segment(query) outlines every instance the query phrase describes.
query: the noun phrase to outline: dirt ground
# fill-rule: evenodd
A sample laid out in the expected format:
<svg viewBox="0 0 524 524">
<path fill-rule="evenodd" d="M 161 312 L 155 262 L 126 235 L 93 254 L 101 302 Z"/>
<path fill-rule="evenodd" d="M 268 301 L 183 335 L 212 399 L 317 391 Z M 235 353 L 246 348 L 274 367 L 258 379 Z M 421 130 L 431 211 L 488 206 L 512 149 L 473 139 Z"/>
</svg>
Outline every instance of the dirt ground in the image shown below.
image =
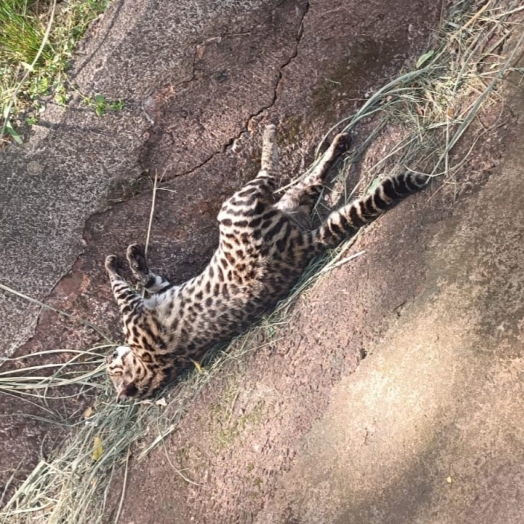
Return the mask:
<svg viewBox="0 0 524 524">
<path fill-rule="evenodd" d="M 523 222 L 523 156 L 524 106 L 518 89 L 508 100 L 505 126 L 478 143 L 456 185 L 435 186 L 413 197 L 373 224 L 353 249 L 366 252 L 351 263 L 334 270 L 300 298 L 289 320 L 263 349 L 227 366 L 222 375 L 209 383 L 175 432 L 143 462 L 131 461 L 120 524 L 210 523 L 227 524 L 521 523 L 524 519 L 522 481 L 524 476 L 522 412 L 524 280 L 521 274 Z M 312 158 L 312 148 L 330 125 L 349 113 L 369 91 L 384 84 L 407 61 L 413 61 L 424 49 L 441 13 L 437 2 L 390 0 L 333 2 L 292 0 L 281 2 L 233 2 L 221 7 L 201 1 L 198 19 L 192 17 L 191 2 L 181 2 L 178 13 L 158 2 L 116 3 L 93 31 L 75 71 L 82 85 L 128 101 L 126 112 L 100 122 L 74 108 L 44 138 L 43 153 L 66 147 L 66 122 L 82 122 L 82 128 L 67 141 L 68 168 L 89 171 L 90 178 L 61 178 L 65 172 L 48 160 L 47 180 L 33 180 L 26 165 L 40 150 L 7 152 L 9 163 L 31 180 L 31 196 L 37 198 L 34 184 L 71 183 L 79 196 L 88 184 L 90 205 L 73 199 L 66 205 L 75 207 L 58 226 L 70 233 L 53 237 L 48 258 L 68 245 L 70 256 L 60 255 L 51 265 L 53 291 L 36 268 L 30 283 L 53 305 L 81 314 L 116 335 L 116 314 L 102 269 L 104 255 L 145 236 L 150 207 L 150 175 L 156 171 L 165 177 L 157 206 L 151 241 L 151 265 L 180 283 L 204 265 L 216 243 L 215 216 L 222 200 L 254 174 L 261 122 L 278 121 L 285 174 L 291 177 Z M 26 322 L 13 340 L 18 314 L 31 314 L 21 304 L 2 333 L 18 353 L 59 346 L 84 347 L 96 336 L 45 313 L 30 333 Z M 29 471 L 49 426 L 7 417 L 2 432 L 1 474 L 7 478 L 22 456 Z M 27 261 L 17 274 L 35 267 L 47 230 L 41 226 L 22 237 Z M 122 476 L 113 483 L 106 522 L 114 522 L 123 480 Z M 17 401 L 3 399 L 0 408 L 5 416 L 27 407 Z M 91 125 L 97 128 L 91 135 L 84 130 Z"/>
</svg>

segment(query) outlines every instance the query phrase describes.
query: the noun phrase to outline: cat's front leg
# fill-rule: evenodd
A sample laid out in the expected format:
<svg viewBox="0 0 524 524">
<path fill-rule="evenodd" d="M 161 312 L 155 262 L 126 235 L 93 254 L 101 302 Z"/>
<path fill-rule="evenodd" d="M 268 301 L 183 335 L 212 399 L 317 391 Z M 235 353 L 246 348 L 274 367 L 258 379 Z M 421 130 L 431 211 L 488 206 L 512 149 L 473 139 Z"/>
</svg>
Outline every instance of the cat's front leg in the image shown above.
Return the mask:
<svg viewBox="0 0 524 524">
<path fill-rule="evenodd" d="M 143 299 L 124 279 L 119 273 L 119 269 L 118 258 L 114 255 L 109 255 L 105 261 L 105 267 L 109 276 L 113 294 L 121 312 L 121 313 L 125 315 L 130 313 L 139 311 L 143 305 Z"/>
</svg>

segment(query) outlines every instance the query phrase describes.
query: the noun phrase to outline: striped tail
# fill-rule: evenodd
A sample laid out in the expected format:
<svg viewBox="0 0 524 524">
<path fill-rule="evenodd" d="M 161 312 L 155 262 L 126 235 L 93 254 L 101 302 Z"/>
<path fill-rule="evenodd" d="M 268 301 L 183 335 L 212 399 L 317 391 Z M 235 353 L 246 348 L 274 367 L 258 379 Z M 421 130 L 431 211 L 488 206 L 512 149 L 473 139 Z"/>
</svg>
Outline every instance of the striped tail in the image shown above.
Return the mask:
<svg viewBox="0 0 524 524">
<path fill-rule="evenodd" d="M 312 245 L 321 249 L 334 247 L 353 234 L 364 225 L 371 222 L 383 213 L 411 194 L 423 189 L 429 180 L 429 176 L 409 173 L 405 173 L 384 180 L 372 193 L 346 205 L 330 214 L 321 226 L 312 232 Z"/>
</svg>

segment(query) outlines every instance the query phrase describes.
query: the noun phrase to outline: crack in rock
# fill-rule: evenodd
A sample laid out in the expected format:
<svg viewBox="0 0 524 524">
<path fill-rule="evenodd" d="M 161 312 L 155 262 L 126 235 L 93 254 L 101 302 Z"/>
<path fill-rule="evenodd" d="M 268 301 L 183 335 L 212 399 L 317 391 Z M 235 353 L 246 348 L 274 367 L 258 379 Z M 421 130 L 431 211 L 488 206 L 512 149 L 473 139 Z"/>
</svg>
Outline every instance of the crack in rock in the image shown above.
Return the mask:
<svg viewBox="0 0 524 524">
<path fill-rule="evenodd" d="M 282 80 L 284 71 L 298 55 L 298 51 L 304 32 L 304 23 L 310 8 L 310 2 L 307 1 L 299 24 L 299 28 L 295 38 L 296 42 L 293 51 L 289 57 L 279 68 L 278 75 L 273 90 L 273 95 L 270 103 L 261 107 L 258 111 L 249 115 L 240 132 L 231 138 L 219 149 L 210 154 L 207 158 L 191 169 L 182 173 L 163 179 L 167 182 L 181 177 L 190 176 L 210 163 L 215 157 L 226 153 L 229 148 L 233 147 L 236 141 L 240 140 L 243 136 L 249 132 L 249 128 L 252 121 L 256 119 L 275 105 L 278 99 L 278 93 L 280 84 Z M 177 86 L 183 85 L 192 81 L 195 77 L 195 64 L 199 46 L 204 44 L 195 44 L 195 52 L 193 57 L 192 70 L 192 75 L 190 79 L 180 82 Z M 131 198 L 141 195 L 146 191 L 144 190 L 135 193 Z M 226 34 L 219 37 L 222 38 L 230 36 Z M 273 9 L 274 12 L 283 2 Z"/>
<path fill-rule="evenodd" d="M 236 142 L 249 132 L 249 127 L 253 120 L 258 118 L 265 112 L 271 109 L 276 103 L 278 99 L 278 91 L 283 77 L 284 71 L 292 62 L 297 57 L 299 48 L 304 32 L 304 22 L 308 14 L 310 7 L 310 2 L 305 2 L 305 7 L 299 24 L 299 28 L 295 37 L 296 41 L 293 51 L 287 59 L 279 68 L 278 75 L 273 88 L 273 95 L 270 103 L 261 107 L 259 110 L 249 116 L 239 133 L 231 138 L 218 150 L 209 155 L 206 159 L 193 168 L 181 174 L 165 179 L 165 182 L 184 176 L 190 176 L 210 163 L 215 157 L 226 153 Z M 125 203 L 151 190 L 149 189 L 135 192 L 131 198 L 114 204 L 101 211 L 91 214 L 84 223 L 84 232 L 82 235 L 82 239 L 84 246 L 86 244 L 85 235 L 85 229 L 87 222 L 95 216 L 104 214 L 116 205 Z M 190 77 L 177 83 L 176 87 L 190 84 L 195 78 L 195 67 L 199 49 L 202 43 L 195 43 L 191 67 L 191 73 Z M 65 276 L 71 272 L 79 260 L 84 255 L 85 251 L 83 248 L 79 253 L 70 267 L 55 284 L 50 292 L 44 299 L 48 299 L 52 294 L 54 289 L 58 286 Z M 142 107 L 147 120 L 154 123 L 153 117 L 148 113 L 147 106 L 145 101 Z M 278 4 L 273 11 L 278 8 L 282 4 Z M 225 37 L 230 36 L 226 34 L 220 37 Z"/>
</svg>

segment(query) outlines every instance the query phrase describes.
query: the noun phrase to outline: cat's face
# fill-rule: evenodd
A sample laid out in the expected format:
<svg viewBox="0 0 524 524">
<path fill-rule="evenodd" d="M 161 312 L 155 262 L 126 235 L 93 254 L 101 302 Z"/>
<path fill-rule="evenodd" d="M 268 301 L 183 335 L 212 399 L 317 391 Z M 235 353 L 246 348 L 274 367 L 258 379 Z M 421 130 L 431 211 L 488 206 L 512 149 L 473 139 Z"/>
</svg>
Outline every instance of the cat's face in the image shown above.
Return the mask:
<svg viewBox="0 0 524 524">
<path fill-rule="evenodd" d="M 127 398 L 140 396 L 138 375 L 137 377 L 138 364 L 137 360 L 129 346 L 120 346 L 115 349 L 113 353 L 107 357 L 108 367 L 107 365 L 108 374 L 114 386 L 117 393 L 117 401 Z"/>
</svg>

